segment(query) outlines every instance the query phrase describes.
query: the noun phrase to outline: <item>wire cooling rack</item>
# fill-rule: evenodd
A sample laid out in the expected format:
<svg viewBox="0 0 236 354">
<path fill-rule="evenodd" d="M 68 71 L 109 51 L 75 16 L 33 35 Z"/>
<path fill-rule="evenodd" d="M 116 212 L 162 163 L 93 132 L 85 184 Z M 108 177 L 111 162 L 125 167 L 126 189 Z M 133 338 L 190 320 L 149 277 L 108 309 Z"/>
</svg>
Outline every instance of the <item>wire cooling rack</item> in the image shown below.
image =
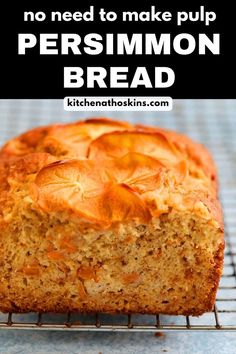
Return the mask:
<svg viewBox="0 0 236 354">
<path fill-rule="evenodd" d="M 11 329 L 64 330 L 69 331 L 89 331 L 152 332 L 179 331 L 236 331 L 236 190 L 236 101 L 207 101 L 196 101 L 185 100 L 176 102 L 173 112 L 153 114 L 149 112 L 146 119 L 143 118 L 145 114 L 116 112 L 109 115 L 123 119 L 149 124 L 157 124 L 184 132 L 207 145 L 212 152 L 219 170 L 221 198 L 224 211 L 225 221 L 225 237 L 226 243 L 224 269 L 213 311 L 199 317 L 183 316 L 151 315 L 119 315 L 74 313 L 58 314 L 43 314 L 39 313 L 21 314 L 0 314 L 0 328 Z M 75 119 L 79 116 L 92 116 L 91 112 L 75 115 L 63 111 L 62 102 L 58 101 L 34 101 L 0 101 L 0 117 L 1 121 L 0 138 L 1 143 L 22 131 L 28 129 L 32 126 L 41 125 L 59 121 L 58 117 L 65 121 Z"/>
</svg>

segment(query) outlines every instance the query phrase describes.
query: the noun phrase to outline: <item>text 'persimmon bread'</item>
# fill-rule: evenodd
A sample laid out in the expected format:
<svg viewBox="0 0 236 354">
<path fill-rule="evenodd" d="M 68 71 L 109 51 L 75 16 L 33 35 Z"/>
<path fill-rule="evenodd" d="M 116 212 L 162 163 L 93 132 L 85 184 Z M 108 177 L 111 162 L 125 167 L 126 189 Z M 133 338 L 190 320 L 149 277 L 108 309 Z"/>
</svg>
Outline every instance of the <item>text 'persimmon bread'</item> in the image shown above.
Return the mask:
<svg viewBox="0 0 236 354">
<path fill-rule="evenodd" d="M 224 248 L 222 214 L 217 195 L 216 170 L 210 155 L 204 147 L 177 133 L 154 127 L 136 126 L 123 122 L 100 118 L 61 125 L 53 125 L 34 129 L 6 143 L 0 151 L 0 224 L 1 228 L 0 243 L 0 310 L 6 312 L 50 311 L 54 312 L 77 311 L 92 311 L 138 313 L 157 313 L 199 315 L 212 309 L 222 269 Z"/>
</svg>

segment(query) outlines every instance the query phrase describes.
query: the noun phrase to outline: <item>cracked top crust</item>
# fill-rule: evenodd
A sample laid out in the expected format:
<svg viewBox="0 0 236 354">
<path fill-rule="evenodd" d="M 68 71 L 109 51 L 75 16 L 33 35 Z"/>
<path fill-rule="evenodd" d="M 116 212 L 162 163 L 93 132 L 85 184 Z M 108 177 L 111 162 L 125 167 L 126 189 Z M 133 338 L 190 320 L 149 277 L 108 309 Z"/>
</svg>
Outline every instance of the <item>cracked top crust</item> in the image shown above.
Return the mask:
<svg viewBox="0 0 236 354">
<path fill-rule="evenodd" d="M 35 210 L 45 213 L 65 213 L 72 216 L 80 222 L 90 223 L 99 228 L 106 228 L 118 222 L 125 222 L 131 220 L 146 223 L 157 217 L 172 210 L 189 210 L 213 223 L 219 228 L 223 228 L 221 208 L 217 198 L 217 182 L 216 169 L 210 154 L 203 146 L 180 134 L 160 128 L 129 124 L 129 123 L 102 118 L 94 118 L 68 124 L 61 124 L 33 129 L 7 142 L 0 151 L 0 185 L 1 219 L 3 223 L 9 221 L 12 208 L 18 203 L 25 203 Z"/>
</svg>

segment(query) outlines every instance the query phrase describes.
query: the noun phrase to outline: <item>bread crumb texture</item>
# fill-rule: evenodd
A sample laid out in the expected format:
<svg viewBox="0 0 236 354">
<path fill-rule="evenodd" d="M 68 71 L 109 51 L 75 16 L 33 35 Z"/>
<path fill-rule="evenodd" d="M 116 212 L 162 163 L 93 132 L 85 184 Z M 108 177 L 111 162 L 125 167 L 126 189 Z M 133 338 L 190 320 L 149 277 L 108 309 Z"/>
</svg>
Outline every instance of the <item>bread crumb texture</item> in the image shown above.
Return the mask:
<svg viewBox="0 0 236 354">
<path fill-rule="evenodd" d="M 95 118 L 68 124 L 52 125 L 31 130 L 7 142 L 0 151 L 0 224 L 1 228 L 0 245 L 0 311 L 23 312 L 37 311 L 46 312 L 84 311 L 89 312 L 100 311 L 112 313 L 158 313 L 192 315 L 199 315 L 212 309 L 222 269 L 224 244 L 222 214 L 217 195 L 217 184 L 216 169 L 209 153 L 203 146 L 180 134 L 155 127 L 149 127 L 101 118 Z"/>
</svg>

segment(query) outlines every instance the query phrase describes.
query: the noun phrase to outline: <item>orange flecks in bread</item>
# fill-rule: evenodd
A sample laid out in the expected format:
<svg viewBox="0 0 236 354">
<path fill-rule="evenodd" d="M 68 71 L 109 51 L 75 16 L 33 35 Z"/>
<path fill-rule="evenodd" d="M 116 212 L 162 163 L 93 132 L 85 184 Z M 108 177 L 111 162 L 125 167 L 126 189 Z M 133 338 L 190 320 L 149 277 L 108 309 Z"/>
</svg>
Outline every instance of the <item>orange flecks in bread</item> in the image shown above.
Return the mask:
<svg viewBox="0 0 236 354">
<path fill-rule="evenodd" d="M 161 256 L 162 254 L 162 249 L 160 248 L 154 252 L 154 258 L 155 256 L 158 260 Z"/>
<path fill-rule="evenodd" d="M 39 276 L 41 272 L 41 268 L 39 263 L 36 259 L 29 262 L 30 263 L 25 262 L 24 266 L 20 269 L 21 270 L 19 271 L 28 276 Z"/>
<path fill-rule="evenodd" d="M 87 295 L 87 293 L 83 284 L 81 281 L 79 281 L 78 286 L 78 292 L 80 299 L 86 299 Z"/>
<path fill-rule="evenodd" d="M 48 254 L 49 253 L 53 251 L 55 251 L 55 249 L 53 243 L 49 241 L 53 241 L 55 240 L 55 236 L 49 235 L 51 236 L 47 237 L 48 241 L 46 244 L 45 250 Z"/>
<path fill-rule="evenodd" d="M 35 275 L 38 276 L 36 275 L 40 275 L 40 270 L 39 266 L 33 265 L 26 265 L 26 266 L 22 268 L 22 273 L 26 275 L 33 275 L 31 276 Z"/>
<path fill-rule="evenodd" d="M 60 249 L 64 250 L 68 253 L 76 253 L 74 252 L 78 251 L 78 247 L 76 245 L 73 241 L 73 240 L 70 235 L 67 235 L 63 237 L 60 241 Z"/>
<path fill-rule="evenodd" d="M 128 236 L 124 239 L 124 241 L 125 243 L 130 244 L 134 243 L 135 242 L 135 238 L 130 235 Z"/>
<path fill-rule="evenodd" d="M 51 251 L 47 253 L 47 258 L 51 260 L 57 260 L 55 261 L 65 260 L 66 258 L 65 252 L 56 250 L 55 251 Z"/>
<path fill-rule="evenodd" d="M 127 285 L 131 283 L 135 283 L 140 280 L 140 275 L 136 272 L 129 272 L 131 273 L 127 273 L 122 276 L 122 283 L 125 285 Z"/>
<path fill-rule="evenodd" d="M 77 275 L 80 279 L 85 280 L 93 280 L 97 281 L 97 278 L 96 271 L 93 267 L 87 266 L 83 266 L 77 269 Z"/>
</svg>

